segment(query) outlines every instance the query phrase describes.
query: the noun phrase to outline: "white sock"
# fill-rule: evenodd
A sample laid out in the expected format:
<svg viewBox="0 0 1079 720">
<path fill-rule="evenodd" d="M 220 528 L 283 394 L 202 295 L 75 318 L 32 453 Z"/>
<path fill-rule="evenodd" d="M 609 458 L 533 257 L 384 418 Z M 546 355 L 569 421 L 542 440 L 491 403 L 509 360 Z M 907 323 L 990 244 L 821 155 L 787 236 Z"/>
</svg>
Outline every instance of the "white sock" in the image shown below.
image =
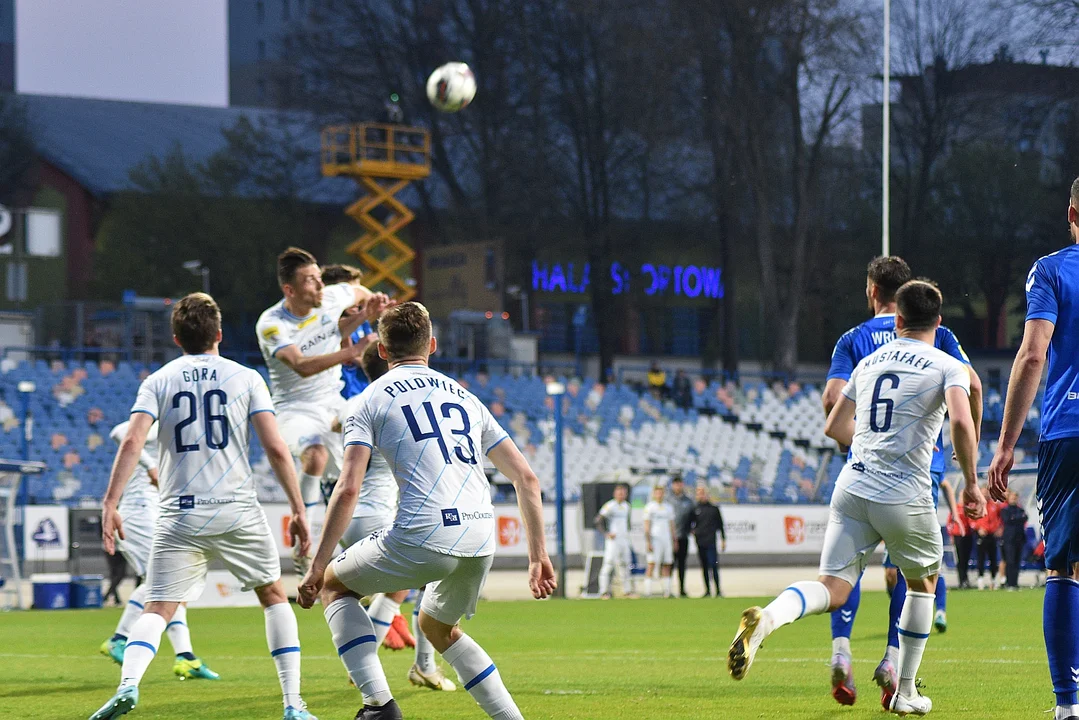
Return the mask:
<svg viewBox="0 0 1079 720">
<path fill-rule="evenodd" d="M 419 613 L 424 591 L 420 590 L 415 602 L 412 618 L 412 629 L 416 640 L 415 657 L 415 663 L 424 674 L 433 673 L 437 668 L 435 661 L 435 650 L 420 628 L 419 621 Z"/>
<path fill-rule="evenodd" d="M 266 636 L 269 650 L 276 666 L 283 695 L 283 704 L 285 708 L 291 707 L 298 708 L 304 707 L 300 692 L 300 675 L 301 657 L 297 623 L 294 612 L 289 604 L 285 602 L 269 606 L 264 609 Z"/>
<path fill-rule="evenodd" d="M 793 622 L 805 616 L 820 614 L 826 611 L 830 603 L 830 593 L 825 585 L 817 581 L 800 581 L 791 585 L 778 595 L 764 610 L 772 619 L 775 627 L 779 627 Z"/>
<path fill-rule="evenodd" d="M 610 593 L 610 586 L 614 571 L 614 567 L 605 560 L 601 566 L 599 578 L 599 593 L 602 595 Z"/>
<path fill-rule="evenodd" d="M 935 598 L 933 594 L 908 590 L 899 621 L 899 694 L 910 697 L 916 693 L 915 681 L 926 643 L 932 628 Z"/>
<path fill-rule="evenodd" d="M 135 623 L 129 636 L 125 650 L 122 667 L 120 688 L 131 686 L 138 686 L 150 663 L 155 656 L 160 643 L 161 636 L 165 629 L 166 621 L 162 616 L 155 613 L 143 613 Z"/>
<path fill-rule="evenodd" d="M 130 635 L 134 625 L 143 612 L 145 602 L 145 598 L 148 591 L 147 584 L 143 583 L 136 588 L 132 593 L 127 603 L 114 633 L 126 637 Z"/>
<path fill-rule="evenodd" d="M 651 597 L 652 593 L 652 577 L 648 574 L 645 579 L 645 588 L 644 593 L 646 597 Z"/>
<path fill-rule="evenodd" d="M 628 595 L 634 593 L 634 580 L 629 564 L 619 566 L 620 581 L 621 581 L 623 592 Z"/>
<path fill-rule="evenodd" d="M 835 637 L 833 640 L 833 654 L 842 654 L 848 657 L 852 656 L 850 645 L 850 639 L 847 637 Z"/>
<path fill-rule="evenodd" d="M 444 660 L 450 664 L 457 673 L 462 685 L 489 716 L 498 720 L 523 720 L 523 716 L 506 688 L 495 665 L 485 651 L 467 635 L 462 633 L 459 639 L 450 646 L 443 655 Z"/>
<path fill-rule="evenodd" d="M 393 697 L 377 654 L 379 644 L 376 640 L 374 628 L 365 610 L 355 598 L 346 597 L 335 601 L 325 608 L 324 613 L 335 647 L 351 679 L 362 694 L 365 705 L 381 706 L 389 702 Z"/>
<path fill-rule="evenodd" d="M 400 612 L 400 604 L 394 601 L 384 594 L 378 594 L 371 602 L 367 610 L 368 615 L 373 626 L 376 640 L 376 648 L 381 645 L 387 634 L 394 618 Z"/>
<path fill-rule="evenodd" d="M 193 653 L 189 629 L 187 623 L 187 614 L 186 607 L 182 604 L 180 604 L 166 628 L 169 641 L 172 646 L 174 654 L 179 655 L 183 653 Z"/>
<path fill-rule="evenodd" d="M 301 494 L 305 504 L 308 508 L 322 504 L 323 500 L 321 488 L 321 475 L 313 475 L 301 472 L 298 477 Z"/>
<path fill-rule="evenodd" d="M 1066 720 L 1079 714 L 1079 705 L 1072 705 L 1062 706 L 1058 705 L 1055 709 L 1054 714 L 1054 720 Z"/>
</svg>

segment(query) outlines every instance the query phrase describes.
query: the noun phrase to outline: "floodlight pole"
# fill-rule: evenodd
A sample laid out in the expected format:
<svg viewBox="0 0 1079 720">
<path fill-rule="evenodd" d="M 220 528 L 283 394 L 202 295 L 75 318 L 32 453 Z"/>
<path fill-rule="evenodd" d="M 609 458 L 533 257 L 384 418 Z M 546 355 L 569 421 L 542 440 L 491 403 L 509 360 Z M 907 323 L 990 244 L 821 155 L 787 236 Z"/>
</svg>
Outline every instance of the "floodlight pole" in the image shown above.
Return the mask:
<svg viewBox="0 0 1079 720">
<path fill-rule="evenodd" d="M 891 81 L 890 64 L 890 0 L 883 0 L 884 16 L 883 45 L 883 82 L 882 105 L 882 233 L 881 252 L 882 256 L 890 256 L 890 237 L 889 233 L 890 219 L 890 85 Z"/>
<path fill-rule="evenodd" d="M 558 562 L 558 587 L 555 595 L 563 598 L 567 597 L 566 578 L 566 570 L 567 562 L 565 544 L 564 508 L 565 501 L 564 494 L 564 463 L 563 444 L 564 428 L 562 402 L 565 390 L 562 383 L 548 383 L 547 392 L 554 400 L 554 422 L 555 426 L 554 451 L 556 524 Z"/>
</svg>

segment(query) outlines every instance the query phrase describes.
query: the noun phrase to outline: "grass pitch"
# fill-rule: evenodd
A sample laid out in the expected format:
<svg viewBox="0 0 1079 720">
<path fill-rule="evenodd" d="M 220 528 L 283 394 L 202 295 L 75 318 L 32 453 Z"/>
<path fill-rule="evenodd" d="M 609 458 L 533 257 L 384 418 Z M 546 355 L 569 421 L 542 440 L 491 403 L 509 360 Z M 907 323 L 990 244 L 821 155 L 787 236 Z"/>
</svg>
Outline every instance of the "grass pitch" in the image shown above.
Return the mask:
<svg viewBox="0 0 1079 720">
<path fill-rule="evenodd" d="M 756 601 L 733 599 L 570 601 L 484 603 L 464 629 L 487 649 L 526 717 L 593 720 L 704 718 L 881 718 L 879 694 L 870 677 L 885 644 L 886 595 L 865 592 L 852 639 L 859 696 L 854 708 L 839 707 L 829 695 L 830 634 L 827 616 L 810 618 L 780 630 L 763 647 L 747 679 L 737 684 L 725 672 L 725 653 L 741 610 Z M 934 701 L 933 718 L 1040 718 L 1053 703 L 1040 628 L 1042 592 L 1027 590 L 1016 593 L 967 591 L 950 593 L 948 633 L 931 636 L 922 667 L 925 691 Z M 111 696 L 119 679 L 119 667 L 96 652 L 99 644 L 111 634 L 120 610 L 12 613 L 0 615 L 0 691 L 5 717 L 65 720 L 86 718 Z M 142 683 L 140 706 L 128 717 L 166 720 L 281 718 L 281 702 L 275 670 L 267 651 L 260 609 L 190 610 L 189 617 L 195 651 L 223 676 L 220 681 L 180 681 L 171 674 L 172 655 L 166 641 Z M 351 719 L 362 702 L 358 692 L 348 685 L 320 611 L 297 610 L 303 651 L 303 696 L 320 720 Z M 408 720 L 479 719 L 485 717 L 465 691 L 445 694 L 410 687 L 405 677 L 413 655 L 380 651 L 395 696 Z"/>
</svg>

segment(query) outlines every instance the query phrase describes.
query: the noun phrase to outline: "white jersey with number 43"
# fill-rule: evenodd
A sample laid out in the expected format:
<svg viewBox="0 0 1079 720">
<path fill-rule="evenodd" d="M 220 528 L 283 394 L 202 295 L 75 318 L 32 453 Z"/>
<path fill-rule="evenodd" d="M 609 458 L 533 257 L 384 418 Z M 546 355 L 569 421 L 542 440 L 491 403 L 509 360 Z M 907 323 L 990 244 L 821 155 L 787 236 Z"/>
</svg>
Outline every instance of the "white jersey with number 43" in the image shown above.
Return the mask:
<svg viewBox="0 0 1079 720">
<path fill-rule="evenodd" d="M 495 553 L 495 525 L 489 485 L 483 468 L 484 455 L 508 436 L 482 403 L 452 379 L 422 364 L 397 366 L 367 387 L 344 422 L 344 445 L 366 445 L 384 456 L 401 490 L 393 531 L 406 543 L 441 553 L 461 557 L 484 556 Z"/>
<path fill-rule="evenodd" d="M 143 380 L 131 413 L 145 412 L 158 420 L 159 476 L 161 522 L 170 522 L 175 529 L 202 535 L 220 534 L 230 528 L 242 511 L 257 506 L 256 490 L 249 461 L 249 418 L 256 413 L 274 411 L 266 384 L 256 371 L 218 355 L 182 355 Z"/>
<path fill-rule="evenodd" d="M 941 430 L 946 411 L 945 393 L 948 388 L 960 387 L 969 395 L 970 377 L 966 366 L 960 361 L 928 344 L 915 340 L 900 338 L 886 344 L 859 362 L 842 393 L 856 404 L 856 427 L 848 467 L 852 472 L 843 472 L 836 486 L 862 498 L 885 504 L 903 504 L 930 493 L 932 485 L 930 471 L 934 444 Z"/>
</svg>

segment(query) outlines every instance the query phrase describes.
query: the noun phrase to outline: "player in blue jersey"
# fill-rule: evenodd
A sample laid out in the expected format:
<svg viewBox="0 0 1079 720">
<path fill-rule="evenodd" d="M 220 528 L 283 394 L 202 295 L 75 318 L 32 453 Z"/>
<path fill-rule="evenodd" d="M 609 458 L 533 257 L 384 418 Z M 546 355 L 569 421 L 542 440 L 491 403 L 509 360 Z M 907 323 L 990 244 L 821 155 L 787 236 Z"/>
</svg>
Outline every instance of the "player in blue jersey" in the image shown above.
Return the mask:
<svg viewBox="0 0 1079 720">
<path fill-rule="evenodd" d="M 339 328 L 342 349 L 358 345 L 365 346 L 378 340 L 371 324 L 358 304 L 343 311 L 339 321 Z M 341 376 L 343 384 L 341 392 L 342 397 L 347 400 L 360 394 L 370 384 L 360 367 L 360 359 L 341 363 Z M 344 264 L 330 264 L 322 267 L 322 282 L 327 287 L 341 283 L 349 283 L 361 287 L 362 271 L 356 267 Z"/>
<path fill-rule="evenodd" d="M 1079 672 L 1079 546 L 1079 250 L 1074 243 L 1079 243 L 1079 177 L 1072 183 L 1068 217 L 1073 245 L 1037 260 L 1030 270 L 1025 283 L 1027 310 L 1023 340 L 1012 367 L 998 447 L 989 470 L 989 493 L 995 499 L 1004 500 L 1015 447 L 1040 384 L 1044 365 L 1048 356 L 1048 373 L 1043 398 L 1036 492 L 1045 544 L 1045 561 L 1048 577 L 1044 599 L 1043 628 L 1051 680 L 1056 697 L 1055 720 L 1079 720 Z"/>
<path fill-rule="evenodd" d="M 895 338 L 896 291 L 912 277 L 907 262 L 896 256 L 874 258 L 867 268 L 866 298 L 873 317 L 846 332 L 836 343 L 822 400 L 826 416 L 830 413 L 858 362 Z M 832 674 L 833 697 L 841 704 L 854 705 L 857 694 L 852 674 L 850 637 L 860 600 L 860 579 L 845 604 L 831 615 L 833 643 Z M 874 671 L 874 679 L 882 690 L 881 705 L 888 708 L 896 683 L 896 665 L 899 650 L 898 623 L 906 595 L 906 581 L 886 557 L 886 580 L 891 593 L 888 640 L 885 656 Z M 970 377 L 970 407 L 979 438 L 982 406 L 982 390 L 980 380 L 952 331 L 942 325 L 936 330 L 935 347 L 966 364 Z M 959 516 L 953 490 L 944 478 L 943 437 L 938 437 L 931 464 L 932 496 L 935 504 L 939 493 L 943 489 L 952 516 Z M 941 632 L 946 628 L 944 578 L 937 576 L 935 627 Z"/>
</svg>

